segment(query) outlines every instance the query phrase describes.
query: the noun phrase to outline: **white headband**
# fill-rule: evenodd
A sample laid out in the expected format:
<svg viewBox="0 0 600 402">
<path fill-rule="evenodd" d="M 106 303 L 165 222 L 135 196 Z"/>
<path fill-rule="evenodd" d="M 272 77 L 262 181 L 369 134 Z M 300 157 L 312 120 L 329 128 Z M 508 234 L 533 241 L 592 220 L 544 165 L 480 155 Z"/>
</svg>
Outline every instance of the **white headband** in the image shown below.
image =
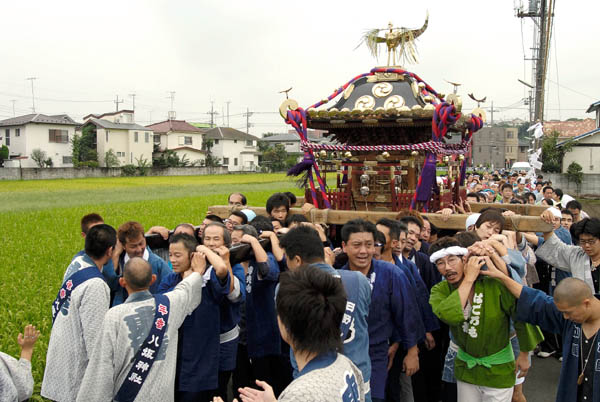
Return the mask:
<svg viewBox="0 0 600 402">
<path fill-rule="evenodd" d="M 463 256 L 468 254 L 468 249 L 458 246 L 453 246 L 451 247 L 445 248 L 437 251 L 430 256 L 431 263 L 435 264 L 437 260 L 451 255 L 458 256 Z"/>
</svg>

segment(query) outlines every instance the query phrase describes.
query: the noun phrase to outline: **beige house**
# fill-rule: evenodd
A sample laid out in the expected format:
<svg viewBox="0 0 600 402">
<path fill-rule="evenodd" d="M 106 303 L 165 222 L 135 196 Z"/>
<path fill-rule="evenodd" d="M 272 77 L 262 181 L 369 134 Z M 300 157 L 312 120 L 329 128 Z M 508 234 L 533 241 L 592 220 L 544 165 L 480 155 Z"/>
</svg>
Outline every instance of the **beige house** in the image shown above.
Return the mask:
<svg viewBox="0 0 600 402">
<path fill-rule="evenodd" d="M 135 123 L 133 110 L 122 110 L 120 111 L 98 115 L 91 114 L 84 117 L 84 122 L 81 130 L 91 129 L 96 135 L 96 147 L 100 166 L 105 166 L 105 155 L 110 149 L 115 153 L 121 165 L 128 164 L 137 164 L 139 160 L 147 160 L 150 164 L 152 163 L 153 141 L 153 130 Z"/>
<path fill-rule="evenodd" d="M 21 167 L 37 167 L 36 163 L 31 158 L 31 154 L 34 149 L 39 149 L 46 153 L 46 157 L 52 159 L 53 167 L 72 167 L 72 149 L 70 141 L 74 134 L 77 123 L 67 115 L 29 114 L 0 121 L 0 145 L 6 145 L 9 149 L 9 157 L 23 156 L 29 158 L 21 160 Z M 4 161 L 4 167 L 19 167 L 18 161 Z"/>
<path fill-rule="evenodd" d="M 208 130 L 196 127 L 182 120 L 167 120 L 162 122 L 151 124 L 146 127 L 154 132 L 153 143 L 158 147 L 160 151 L 171 150 L 175 151 L 180 159 L 186 158 L 191 162 L 198 162 L 202 165 L 206 158 L 206 152 L 202 150 L 203 142 L 203 133 Z"/>
</svg>

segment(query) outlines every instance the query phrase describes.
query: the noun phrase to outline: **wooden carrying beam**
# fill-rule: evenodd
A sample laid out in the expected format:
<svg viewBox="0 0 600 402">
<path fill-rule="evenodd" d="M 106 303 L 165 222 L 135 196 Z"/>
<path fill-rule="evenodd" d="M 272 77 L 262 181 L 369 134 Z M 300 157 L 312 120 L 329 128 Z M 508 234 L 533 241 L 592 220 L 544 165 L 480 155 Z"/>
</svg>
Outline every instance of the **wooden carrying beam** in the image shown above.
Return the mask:
<svg viewBox="0 0 600 402">
<path fill-rule="evenodd" d="M 312 223 L 339 224 L 344 224 L 353 219 L 361 218 L 370 221 L 374 223 L 381 218 L 386 218 L 395 219 L 398 213 L 393 212 L 366 211 L 319 209 L 311 209 L 308 213 L 298 208 L 291 208 L 289 214 L 300 214 L 305 215 Z M 515 230 L 523 232 L 544 232 L 553 230 L 551 225 L 545 223 L 537 216 L 524 216 L 519 215 L 511 217 L 506 217 L 504 230 Z M 447 229 L 460 231 L 465 229 L 466 220 L 469 215 L 465 214 L 456 214 L 450 215 L 445 221 L 441 214 L 429 213 L 422 213 L 421 215 L 426 217 L 437 227 L 441 229 Z M 231 210 L 229 206 L 212 206 L 208 208 L 210 212 L 224 218 L 229 216 Z M 258 215 L 268 216 L 264 207 L 246 207 L 252 210 Z"/>
<path fill-rule="evenodd" d="M 485 208 L 491 207 L 493 208 L 504 209 L 512 211 L 519 215 L 528 216 L 534 216 L 539 217 L 549 206 L 532 205 L 528 204 L 509 204 L 487 203 L 477 203 L 469 202 L 472 212 L 478 212 Z"/>
</svg>

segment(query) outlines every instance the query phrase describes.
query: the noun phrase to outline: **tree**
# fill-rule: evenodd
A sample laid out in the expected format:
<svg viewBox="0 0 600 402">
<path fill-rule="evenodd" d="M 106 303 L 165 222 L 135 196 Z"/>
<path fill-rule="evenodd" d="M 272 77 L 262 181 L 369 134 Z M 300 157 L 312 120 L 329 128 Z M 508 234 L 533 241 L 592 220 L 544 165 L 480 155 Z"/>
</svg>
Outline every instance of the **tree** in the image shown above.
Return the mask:
<svg viewBox="0 0 600 402">
<path fill-rule="evenodd" d="M 262 153 L 262 163 L 267 165 L 273 172 L 277 171 L 281 171 L 285 169 L 286 165 L 286 160 L 288 155 L 283 144 L 276 144 L 272 147 L 270 147 Z"/>
<path fill-rule="evenodd" d="M 210 167 L 220 166 L 220 159 L 216 157 L 213 156 L 212 152 L 212 148 L 214 145 L 214 141 L 211 139 L 207 139 L 203 141 L 202 149 L 205 150 L 206 154 L 205 162 L 205 166 Z"/>
<path fill-rule="evenodd" d="M 44 168 L 46 165 L 47 156 L 46 152 L 38 148 L 34 149 L 33 148 L 31 155 L 30 155 L 32 160 L 37 164 L 39 168 Z"/>
<path fill-rule="evenodd" d="M 578 162 L 573 161 L 568 167 L 566 173 L 569 182 L 573 182 L 576 183 L 577 193 L 579 193 L 580 186 L 583 180 L 583 177 L 582 166 L 577 163 Z"/>
<path fill-rule="evenodd" d="M 108 168 L 119 167 L 120 163 L 117 156 L 111 147 L 105 154 L 105 159 L 104 157 L 105 162 L 105 166 Z"/>
<path fill-rule="evenodd" d="M 140 176 L 146 176 L 151 167 L 151 165 L 147 159 L 143 158 L 143 153 L 139 158 L 135 158 L 137 165 L 137 169 Z"/>
<path fill-rule="evenodd" d="M 543 163 L 542 171 L 549 173 L 560 173 L 561 171 L 562 162 L 564 155 L 572 149 L 572 140 L 569 140 L 559 147 L 557 147 L 559 132 L 555 130 L 548 135 L 544 136 L 541 143 L 542 153 L 541 160 Z"/>
<path fill-rule="evenodd" d="M 3 167 L 3 164 L 4 160 L 8 160 L 9 158 L 9 149 L 6 145 L 2 145 L 0 148 L 0 167 Z"/>
<path fill-rule="evenodd" d="M 82 136 L 74 135 L 71 141 L 72 147 L 72 159 L 74 167 L 93 166 L 98 167 L 98 157 L 95 145 L 96 141 L 96 133 L 92 124 L 88 124 L 82 128 Z"/>
</svg>

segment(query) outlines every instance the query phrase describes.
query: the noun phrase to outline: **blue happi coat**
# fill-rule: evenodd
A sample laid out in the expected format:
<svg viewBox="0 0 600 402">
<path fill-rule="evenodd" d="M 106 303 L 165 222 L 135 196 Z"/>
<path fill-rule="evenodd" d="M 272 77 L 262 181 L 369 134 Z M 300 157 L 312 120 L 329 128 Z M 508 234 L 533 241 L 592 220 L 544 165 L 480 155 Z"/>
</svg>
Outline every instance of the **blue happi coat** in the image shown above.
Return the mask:
<svg viewBox="0 0 600 402">
<path fill-rule="evenodd" d="M 176 374 L 178 381 L 175 386 L 177 391 L 194 392 L 216 389 L 218 385 L 220 330 L 220 302 L 229 293 L 230 281 L 229 274 L 225 281 L 221 283 L 213 268 L 209 267 L 204 275 L 205 284 L 202 289 L 202 303 L 184 321 L 179 330 L 179 339 Z M 182 279 L 181 275 L 177 273 L 172 273 L 161 281 L 159 288 L 159 293 L 165 293 L 174 289 Z"/>
<path fill-rule="evenodd" d="M 369 310 L 368 324 L 369 340 L 369 353 L 371 360 L 371 389 L 373 398 L 384 398 L 387 377 L 388 351 L 390 342 L 399 342 L 404 349 L 409 349 L 417 344 L 420 340 L 424 339 L 425 331 L 416 297 L 408 278 L 396 265 L 383 261 L 372 259 L 370 269 L 367 276 L 372 288 L 371 302 Z M 342 269 L 349 270 L 347 263 Z"/>
<path fill-rule="evenodd" d="M 548 296 L 542 291 L 526 287 L 523 287 L 517 306 L 517 320 L 531 323 L 537 325 L 545 331 L 562 335 L 563 343 L 562 347 L 563 357 L 556 399 L 557 402 L 576 402 L 578 391 L 577 379 L 579 374 L 580 362 L 580 342 L 583 335 L 581 325 L 570 320 L 565 319 L 562 314 L 557 308 L 552 297 Z M 593 365 L 594 370 L 593 389 L 593 402 L 600 402 L 600 337 L 597 337 L 589 364 Z"/>
<path fill-rule="evenodd" d="M 259 274 L 258 264 L 254 259 L 250 262 L 246 276 L 246 315 L 248 356 L 251 358 L 257 358 L 272 355 L 281 355 L 281 339 L 277 322 L 275 304 L 275 289 L 278 283 L 279 275 L 279 265 L 271 252 L 267 252 L 268 258 L 267 262 L 268 266 L 268 272 L 263 278 Z"/>
<path fill-rule="evenodd" d="M 221 336 L 219 369 L 222 371 L 229 371 L 235 369 L 236 363 L 237 350 L 239 339 L 239 324 L 241 319 L 240 308 L 241 304 L 244 303 L 246 295 L 245 272 L 242 264 L 235 264 L 232 268 L 233 275 L 238 280 L 240 288 L 240 294 L 235 301 L 230 300 L 231 295 L 222 299 L 220 306 L 220 332 Z M 231 336 L 232 332 L 238 335 Z M 222 338 L 227 337 L 227 339 Z"/>
<path fill-rule="evenodd" d="M 421 277 L 417 267 L 411 260 L 402 260 L 397 256 L 393 254 L 393 257 L 396 265 L 403 271 L 410 281 L 416 296 L 424 326 L 426 332 L 432 332 L 438 330 L 440 327 L 439 321 L 433 312 L 430 304 L 429 303 L 429 292 L 422 278 Z"/>
</svg>

